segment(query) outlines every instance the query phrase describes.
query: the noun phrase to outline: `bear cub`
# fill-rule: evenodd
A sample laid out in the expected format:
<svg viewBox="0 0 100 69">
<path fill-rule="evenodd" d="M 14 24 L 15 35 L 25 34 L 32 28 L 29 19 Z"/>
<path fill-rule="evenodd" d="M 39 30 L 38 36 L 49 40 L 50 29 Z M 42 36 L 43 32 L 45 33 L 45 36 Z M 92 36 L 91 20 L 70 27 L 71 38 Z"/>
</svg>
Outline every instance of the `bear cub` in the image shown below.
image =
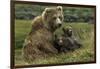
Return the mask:
<svg viewBox="0 0 100 69">
<path fill-rule="evenodd" d="M 73 51 L 76 49 L 81 47 L 83 45 L 78 41 L 77 40 L 77 39 L 73 37 L 73 32 L 71 27 L 66 28 L 66 27 L 62 29 L 64 33 L 63 35 L 59 36 L 58 37 L 55 33 L 54 37 L 55 37 L 54 41 L 54 45 L 55 47 L 58 51 L 58 53 L 62 52 Z"/>
</svg>

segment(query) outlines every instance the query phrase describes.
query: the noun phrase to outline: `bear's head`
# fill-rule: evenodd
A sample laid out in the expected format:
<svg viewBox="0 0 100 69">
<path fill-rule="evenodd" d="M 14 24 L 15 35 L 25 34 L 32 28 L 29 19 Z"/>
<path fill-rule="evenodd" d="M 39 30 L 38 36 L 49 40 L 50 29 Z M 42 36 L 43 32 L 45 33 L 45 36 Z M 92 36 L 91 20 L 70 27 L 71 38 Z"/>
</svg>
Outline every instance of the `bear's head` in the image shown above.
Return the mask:
<svg viewBox="0 0 100 69">
<path fill-rule="evenodd" d="M 53 30 L 53 31 L 61 26 L 63 22 L 64 17 L 63 16 L 63 10 L 61 6 L 57 6 L 57 7 L 46 8 L 43 12 L 42 17 L 43 21 L 48 29 Z"/>
<path fill-rule="evenodd" d="M 54 43 L 58 46 L 56 47 L 61 46 L 63 46 L 64 42 L 64 38 L 61 34 L 61 36 L 58 36 L 56 33 L 54 36 Z"/>
<path fill-rule="evenodd" d="M 72 28 L 73 27 L 67 26 L 69 27 L 64 27 L 63 30 L 65 36 L 70 37 L 71 37 L 73 33 Z"/>
</svg>

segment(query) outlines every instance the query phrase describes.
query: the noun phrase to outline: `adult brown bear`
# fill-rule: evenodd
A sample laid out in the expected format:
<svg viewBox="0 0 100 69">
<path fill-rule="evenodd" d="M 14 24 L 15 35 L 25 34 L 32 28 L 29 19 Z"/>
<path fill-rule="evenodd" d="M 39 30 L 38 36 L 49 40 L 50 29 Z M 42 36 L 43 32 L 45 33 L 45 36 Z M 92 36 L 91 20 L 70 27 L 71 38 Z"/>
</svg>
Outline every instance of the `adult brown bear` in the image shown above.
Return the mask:
<svg viewBox="0 0 100 69">
<path fill-rule="evenodd" d="M 53 7 L 47 8 L 43 11 L 42 15 L 38 16 L 35 18 L 34 19 L 32 23 L 32 28 L 29 34 L 26 38 L 24 44 L 22 52 L 23 54 L 24 59 L 30 62 L 31 61 L 32 61 L 37 58 L 44 57 L 45 57 L 52 54 L 56 54 L 57 52 L 56 48 L 53 46 L 53 33 L 56 29 L 60 27 L 63 21 L 63 10 L 61 6 L 56 6 L 58 7 Z"/>
</svg>

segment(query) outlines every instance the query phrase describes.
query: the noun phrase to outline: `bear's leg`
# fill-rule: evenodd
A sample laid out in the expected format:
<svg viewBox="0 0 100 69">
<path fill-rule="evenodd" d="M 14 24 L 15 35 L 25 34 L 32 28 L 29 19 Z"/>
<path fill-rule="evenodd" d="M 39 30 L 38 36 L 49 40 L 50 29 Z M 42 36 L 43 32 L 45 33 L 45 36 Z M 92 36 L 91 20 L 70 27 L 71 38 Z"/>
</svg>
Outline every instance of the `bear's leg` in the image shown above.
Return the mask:
<svg viewBox="0 0 100 69">
<path fill-rule="evenodd" d="M 40 46 L 41 48 L 39 49 L 47 54 L 57 54 L 57 49 L 51 44 L 47 42 L 47 43 L 44 44 Z"/>
<path fill-rule="evenodd" d="M 32 63 L 35 59 L 40 58 L 43 53 L 41 52 L 40 51 L 40 50 L 35 47 L 34 48 L 32 44 L 28 44 L 25 46 L 24 47 L 22 51 L 22 53 L 24 60 L 25 61 L 29 63 Z"/>
<path fill-rule="evenodd" d="M 76 48 L 79 48 L 83 45 L 76 40 L 77 39 L 73 39 L 74 41 L 75 46 L 76 44 Z"/>
</svg>

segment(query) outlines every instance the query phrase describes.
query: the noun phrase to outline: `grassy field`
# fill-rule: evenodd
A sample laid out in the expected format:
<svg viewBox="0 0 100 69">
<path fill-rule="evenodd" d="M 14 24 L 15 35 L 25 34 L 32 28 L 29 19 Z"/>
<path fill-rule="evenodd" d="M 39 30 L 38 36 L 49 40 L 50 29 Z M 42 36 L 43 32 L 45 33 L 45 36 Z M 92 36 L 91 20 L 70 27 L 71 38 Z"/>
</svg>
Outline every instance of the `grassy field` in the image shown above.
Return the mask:
<svg viewBox="0 0 100 69">
<path fill-rule="evenodd" d="M 82 23 L 65 23 L 67 24 L 63 24 L 63 27 L 71 25 L 69 26 L 73 26 L 72 27 L 74 31 L 74 34 L 77 39 L 80 40 L 80 41 L 83 45 L 83 47 L 72 52 L 64 53 L 59 54 L 54 56 L 43 59 L 42 58 L 34 61 L 32 64 L 36 65 L 37 64 L 55 64 L 64 63 L 79 62 L 87 62 L 94 61 L 95 54 L 94 51 L 94 24 Z M 29 32 L 31 28 L 31 21 L 29 20 L 15 20 L 15 49 L 16 47 L 15 52 L 15 65 L 28 65 L 27 63 L 23 61 L 23 59 L 21 55 L 22 46 L 25 38 Z M 59 30 L 60 32 L 62 31 L 60 30 Z"/>
</svg>

